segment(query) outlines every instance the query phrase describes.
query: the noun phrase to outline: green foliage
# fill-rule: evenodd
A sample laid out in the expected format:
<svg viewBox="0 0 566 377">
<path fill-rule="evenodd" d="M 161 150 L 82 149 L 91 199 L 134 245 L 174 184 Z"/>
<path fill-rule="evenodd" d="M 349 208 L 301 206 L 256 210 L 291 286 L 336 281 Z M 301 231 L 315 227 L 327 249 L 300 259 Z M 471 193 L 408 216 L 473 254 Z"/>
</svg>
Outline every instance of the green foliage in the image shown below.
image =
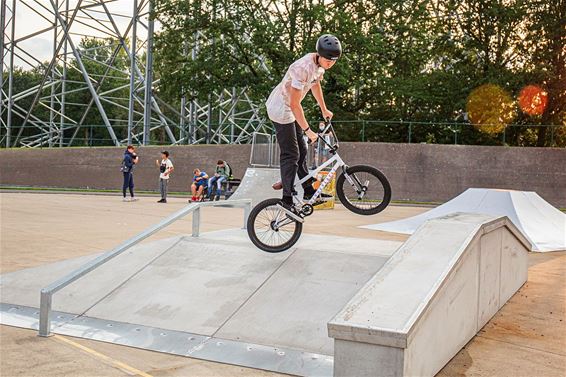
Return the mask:
<svg viewBox="0 0 566 377">
<path fill-rule="evenodd" d="M 285 0 L 267 2 L 259 0 L 156 0 L 156 13 L 165 26 L 156 41 L 157 70 L 163 84 L 160 89 L 173 99 L 183 92 L 194 98 L 206 98 L 210 92 L 225 87 L 247 87 L 255 100 L 264 101 L 292 61 L 313 50 L 316 39 L 321 33 L 332 32 L 340 38 L 344 47 L 344 58 L 325 74 L 324 91 L 328 106 L 340 120 L 367 119 L 422 122 L 451 122 L 465 111 L 467 98 L 473 89 L 487 83 L 497 85 L 515 97 L 524 86 L 533 83 L 546 87 L 551 98 L 546 113 L 538 119 L 523 113 L 513 121 L 518 124 L 564 124 L 566 103 L 565 44 L 565 0 L 441 0 L 437 1 L 423 0 L 342 0 L 337 2 Z M 412 135 L 414 140 L 450 140 L 453 134 L 451 126 L 437 126 L 432 129 L 417 126 Z M 538 138 L 529 136 L 533 131 L 526 127 L 509 130 L 514 140 L 525 145 L 548 145 L 550 141 L 541 127 L 537 129 Z M 369 132 L 369 140 L 407 138 L 407 127 L 396 125 Z M 499 142 L 500 135 L 487 135 L 466 126 L 467 141 L 490 144 Z M 308 99 L 304 104 L 308 118 L 316 119 L 320 116 L 314 101 Z M 345 126 L 343 138 L 359 140 L 360 130 Z M 199 32 L 198 51 L 193 59 L 192 50 Z M 262 69 L 262 62 L 268 67 L 269 71 Z"/>
<path fill-rule="evenodd" d="M 206 101 L 210 94 L 223 88 L 247 88 L 248 95 L 257 102 L 263 102 L 294 60 L 313 50 L 318 36 L 323 33 L 333 33 L 341 39 L 345 55 L 326 75 L 323 83 L 326 102 L 338 121 L 359 121 L 336 123 L 342 140 L 453 143 L 455 138 L 469 144 L 502 144 L 531 146 L 566 145 L 566 0 L 342 0 L 330 2 L 325 0 L 155 0 L 155 15 L 163 25 L 155 40 L 155 77 L 161 80 L 156 90 L 162 99 L 177 107 L 182 96 Z M 522 88 L 531 84 L 540 85 L 548 94 L 548 105 L 541 115 L 531 115 L 517 111 L 513 118 L 497 120 L 503 133 L 487 133 L 469 125 L 456 126 L 449 123 L 464 122 L 471 92 L 487 84 L 508 93 L 515 102 Z M 113 57 L 116 41 L 85 39 L 80 44 L 87 70 L 101 91 L 112 91 L 114 98 L 127 98 L 128 87 L 119 88 L 128 81 L 128 60 L 123 51 Z M 108 144 L 108 134 L 97 111 L 94 107 L 86 116 L 77 144 L 95 139 L 94 145 Z M 92 97 L 84 85 L 70 82 L 66 113 L 77 120 Z M 44 71 L 39 67 L 31 71 L 16 70 L 14 80 L 16 94 L 39 83 Z M 125 126 L 127 118 L 127 102 L 117 106 L 103 103 L 119 137 L 125 137 Z M 310 95 L 303 104 L 308 118 L 314 121 L 320 117 L 319 109 Z M 70 60 L 68 78 L 75 81 L 84 81 L 75 61 Z M 107 71 L 104 63 L 113 59 L 115 68 L 103 82 L 96 81 Z M 49 120 L 49 112 L 43 107 L 33 113 L 41 119 Z M 17 102 L 24 109 L 31 105 L 32 96 Z M 493 101 L 479 98 L 484 107 L 494 106 Z M 534 125 L 562 125 L 562 128 L 532 127 Z M 151 139 L 165 141 L 164 136 L 154 134 Z M 22 120 L 15 116 L 15 130 Z"/>
</svg>

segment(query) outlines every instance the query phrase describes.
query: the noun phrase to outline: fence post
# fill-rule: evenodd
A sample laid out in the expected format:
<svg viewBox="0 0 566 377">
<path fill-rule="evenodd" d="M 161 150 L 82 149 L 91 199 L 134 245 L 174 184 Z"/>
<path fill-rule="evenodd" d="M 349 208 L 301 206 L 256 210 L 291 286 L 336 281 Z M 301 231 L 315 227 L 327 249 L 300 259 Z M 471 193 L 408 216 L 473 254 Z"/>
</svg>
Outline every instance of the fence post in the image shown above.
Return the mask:
<svg viewBox="0 0 566 377">
<path fill-rule="evenodd" d="M 412 137 L 412 125 L 409 121 L 408 141 L 408 143 L 411 143 Z M 404 121 L 401 121 L 401 125 L 403 122 Z"/>
<path fill-rule="evenodd" d="M 366 122 L 364 119 L 362 122 L 362 142 L 365 142 L 365 132 Z"/>
</svg>

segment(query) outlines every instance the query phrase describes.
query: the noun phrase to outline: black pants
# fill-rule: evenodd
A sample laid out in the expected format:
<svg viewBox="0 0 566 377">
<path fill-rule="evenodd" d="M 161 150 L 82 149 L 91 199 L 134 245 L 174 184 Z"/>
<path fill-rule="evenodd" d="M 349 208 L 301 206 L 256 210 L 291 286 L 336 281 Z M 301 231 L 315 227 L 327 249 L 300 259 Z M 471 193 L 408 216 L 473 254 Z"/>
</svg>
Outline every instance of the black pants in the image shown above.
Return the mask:
<svg viewBox="0 0 566 377">
<path fill-rule="evenodd" d="M 280 148 L 280 166 L 283 189 L 283 196 L 291 197 L 293 193 L 294 180 L 296 175 L 302 178 L 308 175 L 306 159 L 307 155 L 307 147 L 303 137 L 303 132 L 297 122 L 285 124 L 281 124 L 273 122 L 275 128 L 277 140 Z M 302 186 L 308 188 L 310 182 L 308 181 Z"/>
<path fill-rule="evenodd" d="M 129 191 L 132 198 L 134 197 L 134 184 L 133 173 L 131 172 L 123 172 L 124 179 L 123 184 L 123 197 L 126 197 L 126 192 L 129 187 Z"/>
</svg>

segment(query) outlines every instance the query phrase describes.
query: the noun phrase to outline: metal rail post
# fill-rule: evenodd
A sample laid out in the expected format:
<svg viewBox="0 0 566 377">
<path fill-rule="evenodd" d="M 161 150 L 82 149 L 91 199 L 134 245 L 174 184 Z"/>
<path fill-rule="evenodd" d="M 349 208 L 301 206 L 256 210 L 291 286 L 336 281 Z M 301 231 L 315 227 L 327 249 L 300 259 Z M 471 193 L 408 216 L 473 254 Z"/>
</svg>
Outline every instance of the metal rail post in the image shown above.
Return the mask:
<svg viewBox="0 0 566 377">
<path fill-rule="evenodd" d="M 200 226 L 200 208 L 198 208 L 193 211 L 192 222 L 192 237 L 197 237 L 199 236 Z"/>
</svg>

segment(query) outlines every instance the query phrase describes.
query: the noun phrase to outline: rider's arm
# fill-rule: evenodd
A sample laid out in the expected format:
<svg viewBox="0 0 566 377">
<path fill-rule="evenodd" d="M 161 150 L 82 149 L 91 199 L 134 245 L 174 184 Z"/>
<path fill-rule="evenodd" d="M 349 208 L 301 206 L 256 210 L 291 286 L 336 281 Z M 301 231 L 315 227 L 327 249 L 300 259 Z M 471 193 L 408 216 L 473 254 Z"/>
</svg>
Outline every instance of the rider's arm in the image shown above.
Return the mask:
<svg viewBox="0 0 566 377">
<path fill-rule="evenodd" d="M 322 90 L 320 83 L 320 81 L 318 81 L 311 87 L 311 91 L 323 113 L 327 110 Z"/>
<path fill-rule="evenodd" d="M 311 87 L 311 91 L 317 102 L 321 110 L 324 119 L 330 119 L 333 117 L 333 113 L 329 110 L 327 108 L 325 103 L 320 81 L 318 81 Z"/>
<path fill-rule="evenodd" d="M 301 105 L 302 90 L 292 87 L 290 89 L 290 107 L 293 114 L 297 122 L 301 128 L 305 131 L 309 129 L 308 123 L 306 120 L 302 106 Z"/>
</svg>

